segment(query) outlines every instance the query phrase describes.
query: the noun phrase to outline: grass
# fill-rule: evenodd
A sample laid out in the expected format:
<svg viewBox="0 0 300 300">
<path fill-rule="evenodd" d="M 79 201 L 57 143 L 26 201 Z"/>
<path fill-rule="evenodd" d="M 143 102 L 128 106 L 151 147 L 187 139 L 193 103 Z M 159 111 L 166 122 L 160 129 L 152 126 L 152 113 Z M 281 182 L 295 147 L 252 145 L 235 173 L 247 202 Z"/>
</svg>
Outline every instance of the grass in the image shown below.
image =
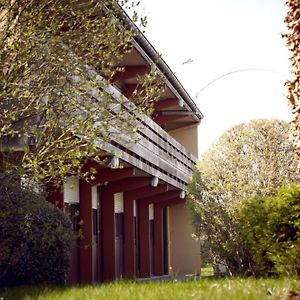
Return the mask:
<svg viewBox="0 0 300 300">
<path fill-rule="evenodd" d="M 157 300 L 164 299 L 172 300 L 181 299 L 179 300 L 189 299 L 202 300 L 200 299 L 213 300 L 227 299 L 234 300 L 264 300 L 287 299 L 286 294 L 288 290 L 300 291 L 300 279 L 285 278 L 279 279 L 252 279 L 254 278 L 241 279 L 237 278 L 233 279 L 229 278 L 213 279 L 203 279 L 184 281 L 144 282 L 143 283 L 123 281 L 108 284 L 64 287 L 18 287 L 5 290 L 0 290 L 0 300 L 16 300 L 21 299 L 28 300 L 32 299 L 45 300 L 75 300 L 112 299 L 116 300 L 121 299 L 128 299 L 133 300 L 138 299 L 142 300 L 153 299 Z"/>
<path fill-rule="evenodd" d="M 201 268 L 201 276 L 205 277 L 208 276 L 212 276 L 214 275 L 214 271 L 213 266 L 208 264 L 208 265 L 205 266 Z"/>
</svg>

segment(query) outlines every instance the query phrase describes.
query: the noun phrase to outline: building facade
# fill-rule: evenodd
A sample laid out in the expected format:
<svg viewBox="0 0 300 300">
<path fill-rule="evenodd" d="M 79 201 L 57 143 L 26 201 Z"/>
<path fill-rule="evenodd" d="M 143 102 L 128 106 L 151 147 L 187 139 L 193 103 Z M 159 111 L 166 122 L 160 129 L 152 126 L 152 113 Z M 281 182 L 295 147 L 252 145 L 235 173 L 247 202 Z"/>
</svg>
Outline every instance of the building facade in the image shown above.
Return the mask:
<svg viewBox="0 0 300 300">
<path fill-rule="evenodd" d="M 99 148 L 110 156 L 107 165 L 100 165 L 90 159 L 85 166 L 96 168 L 97 173 L 93 182 L 88 182 L 71 176 L 64 185 L 62 191 L 52 190 L 49 194 L 49 200 L 62 209 L 70 212 L 74 220 L 74 227 L 77 231 L 79 219 L 81 224 L 82 238 L 73 246 L 72 259 L 68 277 L 68 283 L 94 283 L 114 280 L 120 278 L 147 278 L 152 276 L 198 274 L 200 269 L 200 243 L 192 238 L 192 230 L 191 221 L 185 205 L 185 189 L 197 160 L 197 131 L 202 115 L 193 101 L 168 66 L 145 37 L 141 33 L 133 40 L 133 50 L 126 54 L 118 66 L 124 70 L 121 75 L 117 76 L 109 88 L 114 95 L 129 98 L 136 87 L 139 75 L 143 75 L 154 63 L 160 71 L 166 87 L 159 101 L 155 103 L 154 112 L 151 117 L 145 116 L 138 117 L 139 124 L 137 132 L 138 138 L 136 142 L 129 144 L 123 139 L 100 143 Z"/>
</svg>

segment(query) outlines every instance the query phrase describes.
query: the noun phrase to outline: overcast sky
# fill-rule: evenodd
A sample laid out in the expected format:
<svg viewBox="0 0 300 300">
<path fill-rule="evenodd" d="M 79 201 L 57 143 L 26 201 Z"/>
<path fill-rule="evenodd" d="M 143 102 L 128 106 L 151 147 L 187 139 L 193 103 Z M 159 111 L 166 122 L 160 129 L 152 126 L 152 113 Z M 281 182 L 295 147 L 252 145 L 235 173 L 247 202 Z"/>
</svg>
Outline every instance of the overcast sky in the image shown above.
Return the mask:
<svg viewBox="0 0 300 300">
<path fill-rule="evenodd" d="M 286 30 L 284 20 L 286 9 L 284 0 L 187 0 L 183 1 L 159 0 L 141 0 L 140 9 L 148 18 L 148 24 L 145 35 L 175 73 L 188 92 L 196 102 L 205 117 L 199 127 L 199 149 L 201 153 L 227 129 L 236 124 L 255 118 L 278 118 L 288 120 L 292 117 L 285 96 L 284 81 L 289 78 L 289 54 L 281 34 Z M 207 84 L 226 73 L 241 70 L 216 81 L 205 88 Z M 188 60 L 192 62 L 182 64 Z"/>
</svg>

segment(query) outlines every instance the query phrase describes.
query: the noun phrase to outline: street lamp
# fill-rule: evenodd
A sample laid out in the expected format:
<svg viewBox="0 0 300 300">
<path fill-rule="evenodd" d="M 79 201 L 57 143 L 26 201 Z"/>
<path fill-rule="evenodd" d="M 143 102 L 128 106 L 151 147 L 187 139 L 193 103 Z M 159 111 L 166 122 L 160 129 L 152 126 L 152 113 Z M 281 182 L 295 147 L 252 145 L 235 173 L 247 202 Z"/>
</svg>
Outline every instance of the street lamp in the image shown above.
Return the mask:
<svg viewBox="0 0 300 300">
<path fill-rule="evenodd" d="M 198 97 L 201 92 L 202 92 L 211 85 L 217 81 L 223 78 L 236 73 L 253 71 L 274 73 L 276 74 L 280 74 L 280 73 L 274 70 L 261 68 L 245 68 L 243 69 L 239 69 L 231 71 L 230 71 L 219 76 L 210 81 L 201 88 L 195 95 L 196 100 L 196 104 L 198 107 Z"/>
</svg>

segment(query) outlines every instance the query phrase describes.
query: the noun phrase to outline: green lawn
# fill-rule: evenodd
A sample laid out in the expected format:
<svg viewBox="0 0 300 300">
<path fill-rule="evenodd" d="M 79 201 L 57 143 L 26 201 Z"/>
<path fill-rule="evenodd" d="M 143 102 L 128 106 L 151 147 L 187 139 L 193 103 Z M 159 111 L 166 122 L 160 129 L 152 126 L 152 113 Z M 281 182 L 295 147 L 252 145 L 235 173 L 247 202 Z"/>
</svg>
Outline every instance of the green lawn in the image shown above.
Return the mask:
<svg viewBox="0 0 300 300">
<path fill-rule="evenodd" d="M 205 277 L 208 276 L 213 276 L 214 274 L 213 266 L 211 265 L 207 265 L 201 268 L 201 276 Z"/>
<path fill-rule="evenodd" d="M 300 292 L 300 279 L 293 279 L 289 278 L 281 279 L 225 279 L 208 279 L 202 279 L 186 281 L 145 282 L 128 282 L 124 281 L 94 286 L 89 285 L 85 286 L 61 287 L 20 287 L 4 290 L 0 290 L 0 299 L 7 300 L 27 299 L 54 300 L 66 300 L 115 299 L 131 299 L 129 300 L 139 299 L 143 300 L 152 299 L 156 300 L 163 299 L 200 299 L 211 300 L 218 299 L 218 300 L 227 299 L 254 300 L 291 299 L 286 297 L 288 291 L 292 290 Z M 292 299 L 300 299 L 292 297 Z"/>
</svg>

